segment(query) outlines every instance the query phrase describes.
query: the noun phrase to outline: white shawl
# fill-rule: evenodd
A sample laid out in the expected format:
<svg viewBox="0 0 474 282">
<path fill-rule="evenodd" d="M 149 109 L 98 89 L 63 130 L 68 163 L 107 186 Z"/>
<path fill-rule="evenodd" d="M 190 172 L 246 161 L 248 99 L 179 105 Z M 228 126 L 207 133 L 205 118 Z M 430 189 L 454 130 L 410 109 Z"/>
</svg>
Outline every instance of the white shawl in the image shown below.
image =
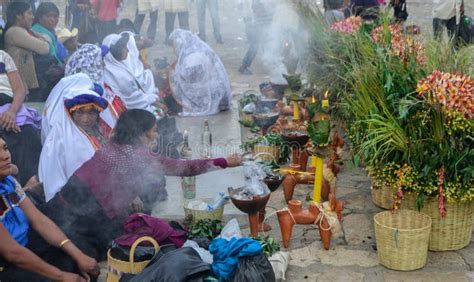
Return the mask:
<svg viewBox="0 0 474 282">
<path fill-rule="evenodd" d="M 170 39 L 174 42 L 175 51 L 177 56 L 177 62 L 175 70 L 171 73 L 171 85 L 174 96 L 183 107 L 182 116 L 204 116 L 216 114 L 223 110 L 229 109 L 231 100 L 231 90 L 229 78 L 222 62 L 212 49 L 197 36 L 189 31 L 177 29 L 170 35 Z"/>
<path fill-rule="evenodd" d="M 67 181 L 80 166 L 94 155 L 95 151 L 87 136 L 74 122 L 71 118 L 64 105 L 64 101 L 81 94 L 87 94 L 96 96 L 100 96 L 90 89 L 94 86 L 92 82 L 86 74 L 77 74 L 62 79 L 55 88 L 56 90 L 51 93 L 55 103 L 49 102 L 50 107 L 45 109 L 45 116 L 49 117 L 42 120 L 48 124 L 42 129 L 48 129 L 41 153 L 38 174 L 40 182 L 43 182 L 45 195 L 45 200 L 49 201 L 56 193 L 60 191 Z M 112 123 L 103 117 L 104 111 L 100 116 L 112 129 L 115 124 L 115 119 Z"/>
<path fill-rule="evenodd" d="M 130 39 L 127 45 L 129 52 L 127 59 L 123 61 L 119 62 L 109 52 L 105 57 L 104 61 L 105 63 L 104 82 L 111 88 L 114 93 L 117 93 L 124 103 L 127 109 L 143 109 L 156 114 L 157 108 L 153 105 L 158 99 L 158 91 L 155 86 L 153 76 L 150 70 L 145 70 L 139 58 L 139 53 L 132 33 Z M 120 35 L 116 34 L 111 34 L 104 39 L 103 44 L 109 47 L 120 39 Z"/>
</svg>

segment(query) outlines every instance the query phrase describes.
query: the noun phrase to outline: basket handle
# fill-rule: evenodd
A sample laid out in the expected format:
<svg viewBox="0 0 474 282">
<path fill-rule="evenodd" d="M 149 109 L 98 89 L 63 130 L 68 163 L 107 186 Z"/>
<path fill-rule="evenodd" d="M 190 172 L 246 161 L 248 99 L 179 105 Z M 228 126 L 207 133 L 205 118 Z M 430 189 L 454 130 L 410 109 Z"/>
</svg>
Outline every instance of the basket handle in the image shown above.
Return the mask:
<svg viewBox="0 0 474 282">
<path fill-rule="evenodd" d="M 129 255 L 129 261 L 132 272 L 135 272 L 134 265 L 134 257 L 135 251 L 138 245 L 143 242 L 146 241 L 151 242 L 155 250 L 155 255 L 157 254 L 160 249 L 160 247 L 156 240 L 153 238 L 149 236 L 144 236 L 139 238 L 132 244 L 131 249 Z"/>
</svg>

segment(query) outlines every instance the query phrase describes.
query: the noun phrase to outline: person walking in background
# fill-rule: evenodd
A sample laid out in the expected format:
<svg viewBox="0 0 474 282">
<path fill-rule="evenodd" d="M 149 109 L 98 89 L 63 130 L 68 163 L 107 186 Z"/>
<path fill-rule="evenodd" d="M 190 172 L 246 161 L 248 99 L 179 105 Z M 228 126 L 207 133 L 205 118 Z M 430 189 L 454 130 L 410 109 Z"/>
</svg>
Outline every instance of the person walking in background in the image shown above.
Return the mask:
<svg viewBox="0 0 474 282">
<path fill-rule="evenodd" d="M 445 27 L 447 30 L 447 34 L 450 39 L 457 37 L 458 26 L 460 22 L 461 14 L 461 7 L 464 1 L 460 0 L 433 0 L 433 33 L 436 39 L 440 39 L 442 35 Z"/>
<path fill-rule="evenodd" d="M 98 41 L 101 42 L 106 36 L 115 32 L 116 28 L 116 22 L 118 15 L 118 9 L 120 5 L 120 0 L 90 0 L 94 14 L 96 15 L 97 23 Z"/>
<path fill-rule="evenodd" d="M 219 12 L 218 5 L 218 0 L 196 0 L 197 15 L 199 32 L 199 36 L 202 40 L 206 42 L 207 38 L 206 37 L 206 30 L 205 26 L 206 18 L 206 6 L 208 7 L 212 22 L 214 33 L 214 38 L 218 44 L 223 44 L 223 42 L 220 30 Z"/>
<path fill-rule="evenodd" d="M 178 16 L 179 23 L 179 27 L 182 29 L 189 30 L 189 9 L 187 0 L 164 0 L 165 20 L 165 29 L 166 33 L 165 44 L 167 45 L 171 45 L 171 41 L 169 38 L 170 34 L 173 32 L 176 15 Z"/>
<path fill-rule="evenodd" d="M 330 26 L 334 23 L 345 19 L 345 15 L 344 14 L 341 10 L 343 6 L 343 0 L 324 0 L 324 7 L 325 11 L 324 16 L 327 24 Z"/>
<path fill-rule="evenodd" d="M 137 32 L 140 33 L 146 14 L 149 13 L 149 24 L 147 30 L 146 37 L 154 41 L 156 37 L 157 28 L 157 24 L 159 5 L 158 1 L 150 0 L 138 0 L 138 5 L 134 22 L 134 25 Z"/>
<path fill-rule="evenodd" d="M 239 74 L 249 75 L 253 75 L 249 68 L 257 54 L 261 42 L 267 34 L 272 22 L 274 12 L 273 3 L 269 0 L 243 0 L 240 4 L 242 11 L 243 9 L 245 27 L 248 43 L 249 41 L 249 47 L 243 59 L 242 64 L 239 69 Z"/>
</svg>

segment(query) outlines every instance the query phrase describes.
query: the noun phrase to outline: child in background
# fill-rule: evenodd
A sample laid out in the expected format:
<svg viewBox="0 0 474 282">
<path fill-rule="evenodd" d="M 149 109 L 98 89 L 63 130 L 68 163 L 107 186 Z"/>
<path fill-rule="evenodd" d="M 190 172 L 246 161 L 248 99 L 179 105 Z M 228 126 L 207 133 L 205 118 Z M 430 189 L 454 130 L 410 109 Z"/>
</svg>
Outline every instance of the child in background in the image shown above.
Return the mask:
<svg viewBox="0 0 474 282">
<path fill-rule="evenodd" d="M 78 49 L 79 45 L 77 38 L 78 34 L 78 30 L 77 28 L 73 28 L 71 32 L 68 28 L 63 28 L 58 32 L 57 37 L 58 35 L 58 40 L 63 44 L 67 51 L 67 58 L 71 55 Z"/>
</svg>

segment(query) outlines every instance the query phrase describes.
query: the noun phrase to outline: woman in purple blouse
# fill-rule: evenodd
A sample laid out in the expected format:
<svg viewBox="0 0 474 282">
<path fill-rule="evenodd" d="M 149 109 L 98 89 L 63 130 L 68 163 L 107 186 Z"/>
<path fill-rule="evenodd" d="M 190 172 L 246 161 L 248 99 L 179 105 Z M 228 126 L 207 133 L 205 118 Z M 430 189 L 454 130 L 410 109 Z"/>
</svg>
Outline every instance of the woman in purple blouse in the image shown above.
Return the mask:
<svg viewBox="0 0 474 282">
<path fill-rule="evenodd" d="M 165 175 L 184 176 L 192 176 L 223 168 L 239 166 L 241 162 L 240 156 L 232 155 L 227 158 L 221 158 L 201 160 L 181 160 L 171 159 L 154 153 L 151 149 L 156 141 L 158 133 L 156 126 L 156 117 L 146 110 L 133 109 L 125 112 L 121 115 L 112 134 L 110 141 L 106 146 L 96 152 L 94 156 L 77 170 L 60 192 L 42 207 L 43 211 L 59 226 L 89 255 L 98 259 L 104 259 L 108 243 L 120 233 L 128 208 L 134 199 L 148 187 L 154 187 L 155 191 L 148 192 L 155 193 L 165 188 Z"/>
</svg>

